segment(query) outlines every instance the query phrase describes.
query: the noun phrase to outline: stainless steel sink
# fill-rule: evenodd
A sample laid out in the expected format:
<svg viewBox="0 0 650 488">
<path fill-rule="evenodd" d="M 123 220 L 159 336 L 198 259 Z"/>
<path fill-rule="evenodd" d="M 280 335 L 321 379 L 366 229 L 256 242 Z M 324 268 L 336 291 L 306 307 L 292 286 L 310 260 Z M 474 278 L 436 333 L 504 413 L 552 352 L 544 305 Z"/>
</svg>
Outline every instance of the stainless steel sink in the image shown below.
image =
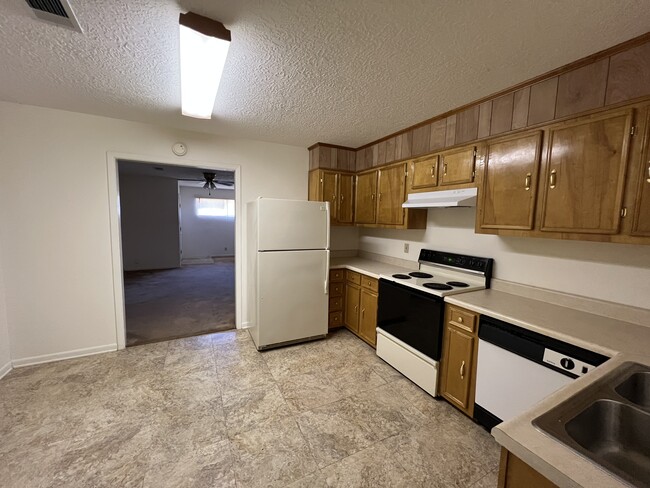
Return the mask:
<svg viewBox="0 0 650 488">
<path fill-rule="evenodd" d="M 635 404 L 646 408 L 650 408 L 650 372 L 646 371 L 631 374 L 627 379 L 617 386 L 615 390 L 619 395 Z"/>
<path fill-rule="evenodd" d="M 623 480 L 637 487 L 650 488 L 650 367 L 628 361 L 580 392 L 532 421 L 535 426 L 606 469 Z"/>
</svg>

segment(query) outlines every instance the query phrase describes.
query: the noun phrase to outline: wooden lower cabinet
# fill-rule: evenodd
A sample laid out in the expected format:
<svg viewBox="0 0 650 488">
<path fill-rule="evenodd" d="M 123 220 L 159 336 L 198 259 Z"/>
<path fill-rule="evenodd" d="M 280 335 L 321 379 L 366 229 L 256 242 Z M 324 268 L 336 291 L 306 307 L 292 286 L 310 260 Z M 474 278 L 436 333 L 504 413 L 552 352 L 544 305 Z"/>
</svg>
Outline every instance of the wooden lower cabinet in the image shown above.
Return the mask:
<svg viewBox="0 0 650 488">
<path fill-rule="evenodd" d="M 498 484 L 498 488 L 559 488 L 555 484 L 504 448 L 502 448 Z"/>
<path fill-rule="evenodd" d="M 377 314 L 378 298 L 377 294 L 362 288 L 360 296 L 360 309 L 359 328 L 358 333 L 360 337 L 370 344 L 374 346 L 376 345 L 376 336 Z"/>
<path fill-rule="evenodd" d="M 478 348 L 478 315 L 471 311 L 447 304 L 445 311 L 445 322 L 443 334 L 443 349 L 441 362 L 440 385 L 440 394 L 453 405 L 468 415 L 473 417 L 477 358 Z"/>
<path fill-rule="evenodd" d="M 347 328 L 366 342 L 374 347 L 376 344 L 376 331 L 378 296 L 378 282 L 376 279 L 353 271 L 346 270 L 345 297 L 345 305 L 344 324 Z"/>
<path fill-rule="evenodd" d="M 359 310 L 361 287 L 351 282 L 346 282 L 345 303 L 345 308 L 344 323 L 346 327 L 356 334 L 358 334 L 359 326 Z"/>
<path fill-rule="evenodd" d="M 329 299 L 329 313 L 328 328 L 331 329 L 343 326 L 343 314 L 344 292 L 345 285 L 344 280 L 345 274 L 345 270 L 341 269 L 337 269 L 333 270 L 330 270 Z"/>
</svg>

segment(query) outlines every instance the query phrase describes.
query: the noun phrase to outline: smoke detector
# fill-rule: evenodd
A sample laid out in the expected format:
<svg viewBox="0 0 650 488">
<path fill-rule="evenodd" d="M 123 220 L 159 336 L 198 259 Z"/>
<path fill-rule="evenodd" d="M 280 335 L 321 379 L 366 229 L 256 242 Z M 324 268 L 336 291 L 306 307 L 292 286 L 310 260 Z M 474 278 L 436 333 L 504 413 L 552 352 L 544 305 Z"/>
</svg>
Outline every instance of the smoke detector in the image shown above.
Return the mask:
<svg viewBox="0 0 650 488">
<path fill-rule="evenodd" d="M 39 19 L 80 32 L 83 32 L 68 0 L 25 0 L 35 16 Z"/>
</svg>

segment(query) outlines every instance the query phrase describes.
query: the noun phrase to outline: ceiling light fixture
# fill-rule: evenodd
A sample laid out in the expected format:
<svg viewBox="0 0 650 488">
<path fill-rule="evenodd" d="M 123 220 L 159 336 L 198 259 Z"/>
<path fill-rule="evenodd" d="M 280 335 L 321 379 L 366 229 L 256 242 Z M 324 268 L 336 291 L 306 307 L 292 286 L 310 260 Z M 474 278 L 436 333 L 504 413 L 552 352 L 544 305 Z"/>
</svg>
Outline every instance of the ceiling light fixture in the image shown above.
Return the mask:
<svg viewBox="0 0 650 488">
<path fill-rule="evenodd" d="M 182 114 L 186 116 L 205 119 L 211 118 L 215 100 L 231 40 L 231 33 L 222 23 L 190 12 L 185 14 L 181 13 L 179 18 L 180 36 L 181 82 Z"/>
</svg>

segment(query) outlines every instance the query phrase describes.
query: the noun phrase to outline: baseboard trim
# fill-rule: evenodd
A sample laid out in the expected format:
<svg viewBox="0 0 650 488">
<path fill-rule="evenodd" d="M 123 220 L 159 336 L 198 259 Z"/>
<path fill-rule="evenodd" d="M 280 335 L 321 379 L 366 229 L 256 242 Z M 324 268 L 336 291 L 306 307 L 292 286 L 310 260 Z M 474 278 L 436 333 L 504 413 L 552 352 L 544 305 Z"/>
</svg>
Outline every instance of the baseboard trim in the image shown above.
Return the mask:
<svg viewBox="0 0 650 488">
<path fill-rule="evenodd" d="M 0 379 L 1 379 L 5 376 L 13 369 L 12 367 L 12 363 L 11 361 L 4 365 L 5 366 L 0 367 Z"/>
<path fill-rule="evenodd" d="M 13 360 L 12 363 L 14 368 L 46 363 L 75 358 L 115 351 L 117 350 L 117 343 L 104 345 L 62 352 Z"/>
</svg>

